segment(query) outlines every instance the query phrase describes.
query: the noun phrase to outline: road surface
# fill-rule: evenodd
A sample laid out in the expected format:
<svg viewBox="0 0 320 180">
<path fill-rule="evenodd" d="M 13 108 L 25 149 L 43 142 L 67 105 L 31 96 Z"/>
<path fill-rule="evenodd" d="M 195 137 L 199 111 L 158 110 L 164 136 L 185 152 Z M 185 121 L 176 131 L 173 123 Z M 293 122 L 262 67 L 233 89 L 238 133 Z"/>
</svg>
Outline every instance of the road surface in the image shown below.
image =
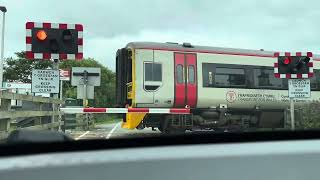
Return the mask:
<svg viewBox="0 0 320 180">
<path fill-rule="evenodd" d="M 118 123 L 95 125 L 95 128 L 87 131 L 75 130 L 70 131 L 72 132 L 66 133 L 68 134 L 73 138 L 76 140 L 93 139 L 109 139 L 126 137 L 145 136 L 150 136 L 161 133 L 159 132 L 161 131 L 154 131 L 153 132 L 151 128 L 146 128 L 142 130 L 136 130 L 138 129 L 130 130 L 121 128 L 121 122 L 118 122 Z"/>
</svg>

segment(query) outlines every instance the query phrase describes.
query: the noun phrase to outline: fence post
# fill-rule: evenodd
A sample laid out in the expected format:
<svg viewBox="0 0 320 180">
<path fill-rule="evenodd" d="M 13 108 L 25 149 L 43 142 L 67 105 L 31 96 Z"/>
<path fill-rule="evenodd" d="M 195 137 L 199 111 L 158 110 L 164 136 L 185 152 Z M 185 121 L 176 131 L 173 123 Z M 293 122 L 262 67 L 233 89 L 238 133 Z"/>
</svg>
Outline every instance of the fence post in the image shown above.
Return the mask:
<svg viewBox="0 0 320 180">
<path fill-rule="evenodd" d="M 61 124 L 62 120 L 62 116 L 63 115 L 59 114 L 58 119 L 59 124 L 58 129 L 58 131 L 62 131 Z M 57 104 L 57 107 L 58 105 L 57 111 L 61 113 L 60 110 L 61 104 Z"/>
<path fill-rule="evenodd" d="M 42 117 L 41 116 L 39 117 L 35 120 L 34 125 L 41 125 L 42 123 Z M 39 102 L 41 103 L 38 103 L 39 107 L 39 111 L 42 111 L 43 107 L 43 103 Z"/>
</svg>

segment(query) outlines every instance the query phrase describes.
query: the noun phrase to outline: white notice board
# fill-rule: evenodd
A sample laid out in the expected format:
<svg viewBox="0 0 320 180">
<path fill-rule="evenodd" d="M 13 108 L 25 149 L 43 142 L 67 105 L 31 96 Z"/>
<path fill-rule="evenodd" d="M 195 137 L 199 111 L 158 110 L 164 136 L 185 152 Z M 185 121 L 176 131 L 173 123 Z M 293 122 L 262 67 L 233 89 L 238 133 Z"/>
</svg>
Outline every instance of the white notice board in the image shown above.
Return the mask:
<svg viewBox="0 0 320 180">
<path fill-rule="evenodd" d="M 311 97 L 310 86 L 310 79 L 290 79 L 288 80 L 289 92 L 289 97 L 292 98 L 309 98 Z"/>
<path fill-rule="evenodd" d="M 32 93 L 59 93 L 59 70 L 49 70 L 33 69 L 32 72 Z"/>
</svg>

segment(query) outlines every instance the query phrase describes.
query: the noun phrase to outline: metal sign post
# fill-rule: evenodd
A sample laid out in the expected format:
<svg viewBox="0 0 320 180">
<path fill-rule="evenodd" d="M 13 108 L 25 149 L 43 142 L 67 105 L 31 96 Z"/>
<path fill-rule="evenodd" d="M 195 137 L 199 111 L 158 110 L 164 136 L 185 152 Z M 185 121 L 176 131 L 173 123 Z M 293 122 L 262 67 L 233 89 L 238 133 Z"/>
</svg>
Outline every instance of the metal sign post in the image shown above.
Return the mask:
<svg viewBox="0 0 320 180">
<path fill-rule="evenodd" d="M 310 98 L 311 94 L 310 89 L 310 78 L 314 77 L 313 66 L 313 56 L 312 52 L 305 52 L 307 53 L 299 52 L 275 52 L 273 57 L 277 58 L 277 62 L 274 63 L 274 76 L 277 78 L 285 78 L 289 79 L 288 82 L 288 95 L 290 99 L 290 108 L 291 130 L 295 130 L 295 115 L 294 100 L 297 98 Z"/>
<path fill-rule="evenodd" d="M 63 86 L 63 82 L 64 81 L 60 80 L 60 93 L 59 97 L 60 95 L 60 100 L 64 99 L 62 97 L 63 93 L 62 95 Z"/>
<path fill-rule="evenodd" d="M 290 117 L 291 121 L 291 130 L 295 130 L 295 124 L 294 109 L 294 98 L 290 98 L 290 115 L 291 119 Z"/>
<path fill-rule="evenodd" d="M 87 94 L 87 88 L 88 76 L 88 72 L 85 70 L 84 69 L 83 76 L 83 107 L 86 108 Z"/>
<path fill-rule="evenodd" d="M 290 100 L 290 108 L 291 126 L 291 130 L 295 130 L 295 126 L 294 107 L 294 99 L 299 98 L 310 98 L 311 96 L 310 84 L 310 79 L 289 79 L 288 82 L 288 92 Z"/>
<path fill-rule="evenodd" d="M 51 69 L 58 70 L 59 70 L 59 61 L 58 59 L 54 59 L 53 64 L 53 68 Z M 58 109 L 58 104 L 52 104 L 52 108 L 54 112 L 55 111 Z M 57 116 L 52 115 L 51 122 L 52 123 L 56 122 L 56 117 Z M 58 93 L 54 93 L 53 95 L 53 99 L 54 98 L 58 99 Z M 61 131 L 61 126 L 59 126 L 59 131 Z M 58 121 L 60 119 L 58 118 L 57 118 Z M 61 91 L 61 86 L 60 89 Z M 59 77 L 60 79 L 60 76 Z M 53 131 L 53 128 L 52 129 Z"/>
<path fill-rule="evenodd" d="M 83 26 L 80 24 L 52 23 L 28 22 L 26 24 L 26 58 L 31 60 L 36 59 L 48 59 L 53 60 L 53 66 L 52 70 L 39 70 L 34 73 L 32 81 L 32 91 L 44 93 L 48 93 L 52 94 L 52 97 L 58 99 L 59 93 L 62 101 L 62 90 L 63 82 L 59 80 L 60 75 L 56 76 L 56 71 L 59 75 L 59 60 L 66 59 L 83 59 Z M 58 105 L 52 104 L 53 111 L 59 110 Z M 52 115 L 51 123 L 55 122 L 56 117 Z M 58 117 L 59 121 L 61 121 L 61 117 Z M 59 130 L 61 130 L 61 126 L 59 126 Z"/>
<path fill-rule="evenodd" d="M 79 99 L 83 99 L 83 108 L 86 108 L 87 104 L 87 99 L 94 99 L 94 86 L 100 86 L 101 76 L 101 70 L 100 68 L 82 67 L 73 67 L 72 70 L 71 86 L 77 86 L 77 98 Z M 90 120 L 88 114 L 86 114 L 86 127 L 88 127 L 90 123 Z"/>
</svg>

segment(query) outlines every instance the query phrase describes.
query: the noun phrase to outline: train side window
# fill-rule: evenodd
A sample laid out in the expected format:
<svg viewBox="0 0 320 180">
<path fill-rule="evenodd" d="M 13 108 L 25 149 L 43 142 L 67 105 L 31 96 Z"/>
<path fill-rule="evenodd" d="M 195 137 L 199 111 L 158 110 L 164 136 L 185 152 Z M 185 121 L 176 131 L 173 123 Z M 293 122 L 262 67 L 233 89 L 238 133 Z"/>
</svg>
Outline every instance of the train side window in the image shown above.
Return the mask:
<svg viewBox="0 0 320 180">
<path fill-rule="evenodd" d="M 189 65 L 188 68 L 188 81 L 190 84 L 194 84 L 195 82 L 195 73 L 194 66 L 193 65 Z"/>
<path fill-rule="evenodd" d="M 214 77 L 214 73 L 213 73 L 215 68 L 215 64 L 209 63 L 202 63 L 202 71 L 203 87 L 214 87 L 214 82 L 213 84 Z"/>
<path fill-rule="evenodd" d="M 178 84 L 182 84 L 183 82 L 183 72 L 184 74 L 183 70 L 183 66 L 180 64 L 179 63 L 176 67 L 176 76 L 177 82 Z"/>
<path fill-rule="evenodd" d="M 158 89 L 162 84 L 162 65 L 161 63 L 145 62 L 144 63 L 144 89 L 148 91 L 154 91 Z"/>
<path fill-rule="evenodd" d="M 283 88 L 283 83 L 282 79 L 276 78 L 274 76 L 274 70 L 272 69 L 262 68 L 258 68 L 260 69 L 254 69 L 254 83 L 255 87 L 269 87 L 277 89 L 279 89 Z"/>
<path fill-rule="evenodd" d="M 217 86 L 224 86 L 228 87 L 235 86 L 245 86 L 246 82 L 245 72 L 244 69 L 240 68 L 223 68 L 217 67 L 216 70 L 215 79 L 214 79 L 216 87 Z"/>
</svg>

